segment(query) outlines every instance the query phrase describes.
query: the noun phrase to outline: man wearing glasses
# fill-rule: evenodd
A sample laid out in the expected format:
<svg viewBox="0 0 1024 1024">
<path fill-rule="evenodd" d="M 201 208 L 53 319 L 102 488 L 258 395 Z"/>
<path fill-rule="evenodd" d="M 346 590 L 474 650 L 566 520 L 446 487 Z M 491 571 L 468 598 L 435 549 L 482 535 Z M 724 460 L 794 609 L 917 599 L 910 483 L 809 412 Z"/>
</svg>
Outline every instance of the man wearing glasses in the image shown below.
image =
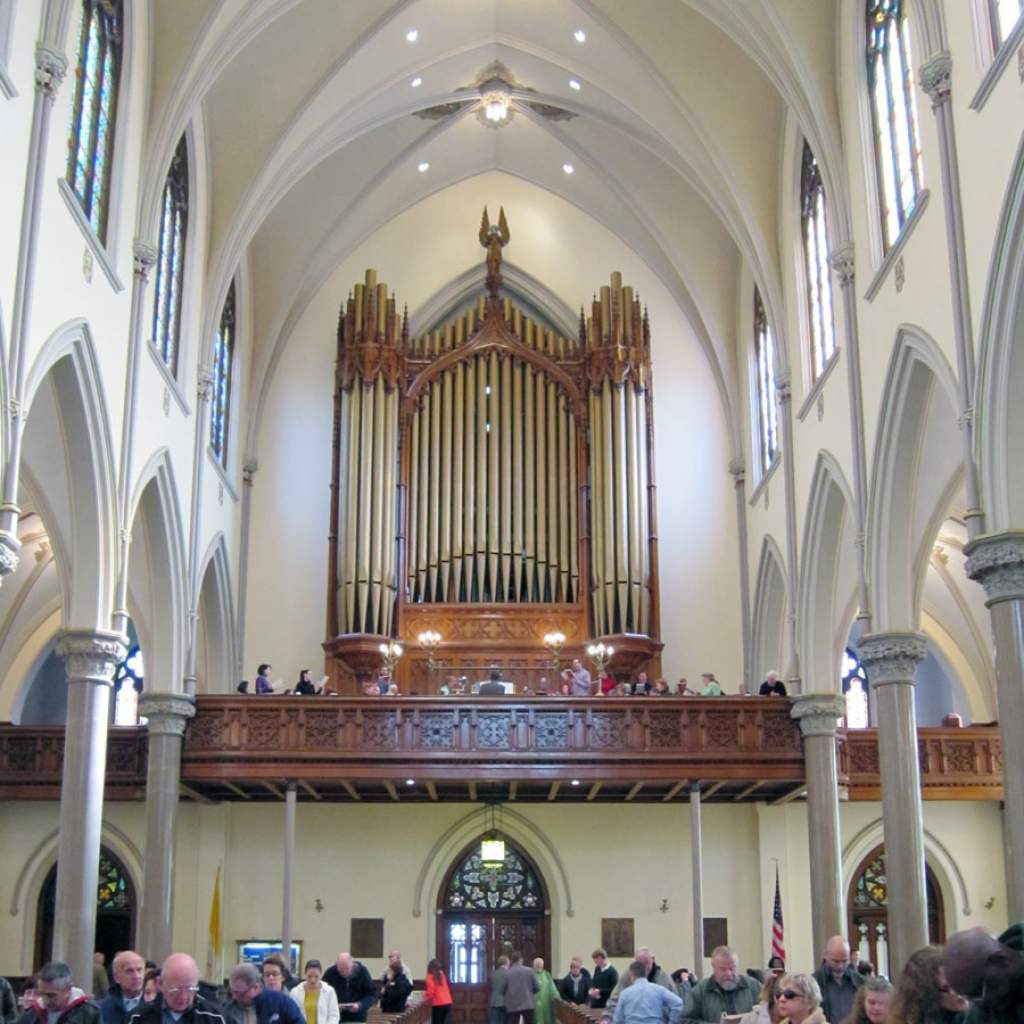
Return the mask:
<svg viewBox="0 0 1024 1024">
<path fill-rule="evenodd" d="M 225 1019 L 213 1003 L 209 1002 L 199 995 L 199 969 L 193 958 L 186 954 L 176 953 L 170 955 L 163 964 L 159 981 L 159 994 L 153 1002 L 141 1005 L 138 1011 L 131 1016 L 128 1024 L 226 1024 Z"/>
<path fill-rule="evenodd" d="M 228 1001 L 225 1006 L 225 1016 L 230 1024 L 305 1024 L 305 1018 L 295 1001 L 287 994 L 266 989 L 256 965 L 249 963 L 241 963 L 230 972 L 228 986 Z"/>
</svg>

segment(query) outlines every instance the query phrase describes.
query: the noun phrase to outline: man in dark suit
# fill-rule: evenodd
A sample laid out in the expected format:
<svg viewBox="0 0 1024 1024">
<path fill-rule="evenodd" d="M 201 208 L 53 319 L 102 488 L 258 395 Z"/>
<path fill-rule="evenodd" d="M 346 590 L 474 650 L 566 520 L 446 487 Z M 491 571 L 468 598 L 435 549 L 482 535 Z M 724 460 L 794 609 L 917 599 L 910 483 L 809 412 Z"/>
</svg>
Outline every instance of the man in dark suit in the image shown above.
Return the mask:
<svg viewBox="0 0 1024 1024">
<path fill-rule="evenodd" d="M 479 695 L 498 696 L 504 696 L 506 691 L 504 685 L 500 678 L 500 674 L 498 669 L 492 669 L 489 674 L 489 680 L 480 684 L 479 691 Z"/>
</svg>

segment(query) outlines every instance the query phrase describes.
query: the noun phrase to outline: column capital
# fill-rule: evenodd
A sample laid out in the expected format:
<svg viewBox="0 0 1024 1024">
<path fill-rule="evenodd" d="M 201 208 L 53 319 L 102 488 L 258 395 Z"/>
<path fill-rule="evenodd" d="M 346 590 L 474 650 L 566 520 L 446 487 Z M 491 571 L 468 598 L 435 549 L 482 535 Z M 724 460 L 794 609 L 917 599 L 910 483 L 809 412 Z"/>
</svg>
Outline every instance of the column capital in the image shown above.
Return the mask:
<svg viewBox="0 0 1024 1024">
<path fill-rule="evenodd" d="M 734 478 L 734 482 L 737 487 L 742 485 L 745 481 L 745 476 L 746 470 L 745 461 L 741 455 L 730 460 L 728 467 L 729 474 Z"/>
<path fill-rule="evenodd" d="M 149 274 L 158 259 L 159 253 L 157 247 L 141 239 L 136 238 L 133 243 L 133 256 L 135 276 L 144 282 L 148 280 Z"/>
<path fill-rule="evenodd" d="M 791 718 L 799 723 L 802 737 L 821 736 L 834 737 L 837 729 L 837 720 L 843 717 L 846 711 L 845 702 L 841 695 L 833 693 L 805 693 L 792 696 Z"/>
<path fill-rule="evenodd" d="M 778 374 L 776 380 L 776 392 L 778 400 L 780 404 L 789 402 L 791 398 L 791 379 L 789 371 L 785 370 Z"/>
<path fill-rule="evenodd" d="M 43 92 L 49 100 L 53 100 L 66 73 L 68 64 L 66 57 L 59 50 L 47 43 L 40 41 L 36 43 L 35 56 L 35 83 L 37 91 Z"/>
<path fill-rule="evenodd" d="M 941 51 L 932 55 L 920 65 L 919 74 L 919 81 L 922 88 L 931 98 L 933 110 L 948 102 L 951 94 L 952 59 L 949 51 Z"/>
<path fill-rule="evenodd" d="M 966 557 L 966 574 L 985 588 L 987 607 L 1006 600 L 1024 600 L 1024 530 L 1009 530 L 1000 533 L 981 535 L 965 545 L 963 552 Z"/>
<path fill-rule="evenodd" d="M 11 532 L 4 530 L 0 530 L 0 579 L 15 572 L 19 564 L 21 544 L 20 540 Z"/>
<path fill-rule="evenodd" d="M 187 723 L 195 714 L 195 703 L 193 697 L 180 693 L 142 692 L 139 701 L 139 714 L 147 719 L 147 729 L 150 734 L 168 735 L 182 737 Z"/>
<path fill-rule="evenodd" d="M 254 479 L 259 467 L 258 460 L 254 459 L 249 459 L 244 463 L 242 468 L 243 482 L 245 485 L 252 486 Z"/>
<path fill-rule="evenodd" d="M 213 387 L 213 373 L 210 367 L 200 364 L 197 369 L 197 395 L 200 402 L 207 402 L 211 399 Z"/>
<path fill-rule="evenodd" d="M 59 634 L 57 646 L 58 654 L 64 659 L 68 681 L 81 681 L 98 683 L 110 686 L 118 663 L 123 660 L 127 652 L 127 639 L 124 635 L 108 630 L 68 629 Z"/>
<path fill-rule="evenodd" d="M 830 251 L 829 262 L 832 268 L 838 274 L 840 285 L 844 288 L 853 284 L 855 277 L 855 247 L 853 242 L 847 242 Z"/>
<path fill-rule="evenodd" d="M 927 639 L 923 634 L 909 631 L 893 631 L 868 634 L 861 637 L 856 647 L 861 661 L 868 673 L 870 685 L 874 687 L 892 684 L 913 684 L 916 667 L 927 654 Z"/>
</svg>

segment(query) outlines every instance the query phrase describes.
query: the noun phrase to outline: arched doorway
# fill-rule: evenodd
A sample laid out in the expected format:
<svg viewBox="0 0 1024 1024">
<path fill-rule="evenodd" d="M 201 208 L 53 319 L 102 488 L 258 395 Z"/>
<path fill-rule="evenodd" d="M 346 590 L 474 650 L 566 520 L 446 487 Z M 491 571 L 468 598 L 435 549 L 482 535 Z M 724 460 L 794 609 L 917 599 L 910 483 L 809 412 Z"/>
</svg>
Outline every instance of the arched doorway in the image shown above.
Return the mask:
<svg viewBox="0 0 1024 1024">
<path fill-rule="evenodd" d="M 95 950 L 104 953 L 109 967 L 115 953 L 134 947 L 136 895 L 134 884 L 120 860 L 106 848 L 102 846 L 100 853 L 97 899 Z M 41 888 L 38 904 L 36 933 L 35 966 L 40 967 L 52 958 L 58 865 L 56 863 L 48 873 Z M 85 979 L 84 989 L 91 985 L 91 979 Z"/>
<path fill-rule="evenodd" d="M 487 1017 L 489 997 L 488 981 L 497 957 L 518 950 L 527 963 L 539 955 L 550 967 L 550 936 L 547 892 L 542 877 L 530 858 L 507 840 L 504 864 L 500 868 L 483 867 L 480 857 L 480 838 L 459 854 L 446 876 L 439 892 L 436 952 L 451 983 L 453 997 L 452 1024 L 472 1024 Z"/>
<path fill-rule="evenodd" d="M 863 859 L 853 877 L 847 899 L 849 936 L 853 959 L 869 960 L 879 973 L 889 977 L 888 939 L 887 882 L 884 849 L 880 844 Z M 941 889 L 931 867 L 926 864 L 926 890 L 929 943 L 940 945 L 945 941 L 945 916 Z"/>
</svg>

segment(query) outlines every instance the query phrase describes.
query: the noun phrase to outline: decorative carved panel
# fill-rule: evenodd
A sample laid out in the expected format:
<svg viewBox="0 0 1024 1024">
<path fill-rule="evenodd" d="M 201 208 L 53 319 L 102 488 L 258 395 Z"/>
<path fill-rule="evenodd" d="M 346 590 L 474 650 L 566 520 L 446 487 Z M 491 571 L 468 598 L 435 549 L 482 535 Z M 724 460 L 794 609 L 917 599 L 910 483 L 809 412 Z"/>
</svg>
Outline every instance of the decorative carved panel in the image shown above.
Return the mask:
<svg viewBox="0 0 1024 1024">
<path fill-rule="evenodd" d="M 511 720 L 508 713 L 500 713 L 498 714 L 482 714 L 478 717 L 477 732 L 477 744 L 479 748 L 506 749 L 511 746 Z"/>
<path fill-rule="evenodd" d="M 568 746 L 568 716 L 564 713 L 538 713 L 535 722 L 535 742 L 538 749 L 561 749 Z"/>
<path fill-rule="evenodd" d="M 681 731 L 681 722 L 679 714 L 669 712 L 661 713 L 655 712 L 650 715 L 650 747 L 655 748 L 661 748 L 680 747 L 682 742 Z"/>
<path fill-rule="evenodd" d="M 363 718 L 361 736 L 362 745 L 366 747 L 387 748 L 394 748 L 397 742 L 396 727 L 396 714 L 392 712 L 379 712 L 374 711 L 364 713 Z"/>
<path fill-rule="evenodd" d="M 446 712 L 424 713 L 421 719 L 421 743 L 428 748 L 451 748 L 454 744 L 454 714 Z"/>
<path fill-rule="evenodd" d="M 624 712 L 605 713 L 601 712 L 595 712 L 592 717 L 590 732 L 590 749 L 618 749 L 626 746 L 627 730 L 627 724 Z"/>
<path fill-rule="evenodd" d="M 738 747 L 739 741 L 739 718 L 733 713 L 708 711 L 705 716 L 704 722 L 705 744 L 707 750 L 725 750 Z"/>
</svg>

